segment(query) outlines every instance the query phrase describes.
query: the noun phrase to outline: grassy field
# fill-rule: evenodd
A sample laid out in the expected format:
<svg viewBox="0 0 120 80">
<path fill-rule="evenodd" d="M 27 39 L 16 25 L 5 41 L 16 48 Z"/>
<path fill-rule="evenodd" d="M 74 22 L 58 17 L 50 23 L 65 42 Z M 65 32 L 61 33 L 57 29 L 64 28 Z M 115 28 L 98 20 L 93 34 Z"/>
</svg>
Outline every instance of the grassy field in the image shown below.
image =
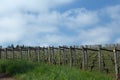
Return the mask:
<svg viewBox="0 0 120 80">
<path fill-rule="evenodd" d="M 67 66 L 59 66 L 47 64 L 40 63 L 36 63 L 25 61 L 13 60 L 15 61 L 11 60 L 0 60 L 0 73 L 4 73 L 15 78 L 17 79 L 15 80 L 113 80 L 113 78 L 112 77 L 105 74 L 97 73 L 99 72 L 94 72 L 82 71 L 75 68 L 71 68 Z"/>
</svg>

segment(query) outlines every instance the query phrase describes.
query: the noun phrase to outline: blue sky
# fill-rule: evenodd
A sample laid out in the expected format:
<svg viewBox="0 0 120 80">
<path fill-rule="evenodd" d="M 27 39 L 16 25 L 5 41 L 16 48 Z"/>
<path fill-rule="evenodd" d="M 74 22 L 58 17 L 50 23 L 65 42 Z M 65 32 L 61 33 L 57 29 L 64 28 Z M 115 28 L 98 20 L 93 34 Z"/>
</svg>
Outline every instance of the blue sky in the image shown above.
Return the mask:
<svg viewBox="0 0 120 80">
<path fill-rule="evenodd" d="M 84 45 L 89 44 L 87 45 L 94 44 L 105 44 L 120 43 L 120 33 L 119 29 L 120 21 L 120 0 L 28 0 L 0 0 L 0 45 L 5 46 L 12 44 L 26 45 L 37 46 L 41 46 L 56 45 L 54 46 L 63 45 Z"/>
</svg>

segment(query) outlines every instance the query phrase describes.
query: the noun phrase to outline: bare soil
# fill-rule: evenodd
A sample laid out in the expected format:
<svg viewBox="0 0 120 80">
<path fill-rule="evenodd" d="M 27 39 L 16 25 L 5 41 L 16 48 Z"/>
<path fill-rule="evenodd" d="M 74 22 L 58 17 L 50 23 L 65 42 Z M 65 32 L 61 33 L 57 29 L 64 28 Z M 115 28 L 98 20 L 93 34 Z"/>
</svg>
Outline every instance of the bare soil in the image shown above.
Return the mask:
<svg viewBox="0 0 120 80">
<path fill-rule="evenodd" d="M 6 74 L 2 73 L 0 73 L 0 80 L 15 80 L 15 79 L 11 77 Z"/>
<path fill-rule="evenodd" d="M 0 80 L 16 80 L 14 78 L 8 77 L 6 78 L 0 78 Z"/>
</svg>

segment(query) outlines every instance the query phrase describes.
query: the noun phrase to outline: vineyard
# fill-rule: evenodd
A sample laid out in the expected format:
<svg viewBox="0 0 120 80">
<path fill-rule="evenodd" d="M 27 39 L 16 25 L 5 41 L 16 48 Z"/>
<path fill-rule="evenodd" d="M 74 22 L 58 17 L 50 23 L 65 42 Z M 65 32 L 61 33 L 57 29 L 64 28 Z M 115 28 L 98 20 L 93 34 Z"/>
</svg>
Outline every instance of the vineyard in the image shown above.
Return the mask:
<svg viewBox="0 0 120 80">
<path fill-rule="evenodd" d="M 112 74 L 116 74 L 116 78 L 118 79 L 119 78 L 120 62 L 120 54 L 119 56 L 120 48 L 119 50 L 120 46 L 119 44 L 114 44 L 116 45 L 103 45 L 105 46 L 99 45 L 94 45 L 76 46 L 69 46 L 49 47 L 37 47 L 25 46 L 21 46 L 17 45 L 16 47 L 12 46 L 10 46 L 6 48 L 0 48 L 0 59 L 3 60 L 5 59 L 10 60 L 10 59 L 15 60 L 26 60 L 36 62 L 52 64 L 57 65 L 62 65 L 79 68 L 79 69 L 83 70 L 92 71 L 98 71 L 103 73 Z"/>
</svg>

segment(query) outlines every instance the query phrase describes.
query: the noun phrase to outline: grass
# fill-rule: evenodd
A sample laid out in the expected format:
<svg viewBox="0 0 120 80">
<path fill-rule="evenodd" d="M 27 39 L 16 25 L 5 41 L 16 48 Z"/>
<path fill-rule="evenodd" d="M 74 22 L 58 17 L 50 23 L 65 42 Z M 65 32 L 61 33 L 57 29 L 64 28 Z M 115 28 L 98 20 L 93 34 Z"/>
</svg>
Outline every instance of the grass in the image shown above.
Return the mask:
<svg viewBox="0 0 120 80">
<path fill-rule="evenodd" d="M 17 60 L 16 61 L 12 60 L 0 60 L 0 73 L 4 73 L 10 76 L 15 75 L 19 73 L 24 73 L 30 71 L 32 69 L 34 69 L 35 65 L 34 67 L 33 63 L 25 61 L 21 61 Z"/>
<path fill-rule="evenodd" d="M 22 61 L 16 60 L 17 61 L 9 60 L 1 60 L 0 63 L 0 73 L 5 73 L 10 75 L 16 78 L 16 80 L 113 80 L 113 78 L 105 74 L 97 73 L 99 72 L 94 72 L 82 71 L 75 68 L 71 68 L 67 66 L 59 66 L 47 64 L 37 63 L 30 62 L 26 61 Z"/>
</svg>

